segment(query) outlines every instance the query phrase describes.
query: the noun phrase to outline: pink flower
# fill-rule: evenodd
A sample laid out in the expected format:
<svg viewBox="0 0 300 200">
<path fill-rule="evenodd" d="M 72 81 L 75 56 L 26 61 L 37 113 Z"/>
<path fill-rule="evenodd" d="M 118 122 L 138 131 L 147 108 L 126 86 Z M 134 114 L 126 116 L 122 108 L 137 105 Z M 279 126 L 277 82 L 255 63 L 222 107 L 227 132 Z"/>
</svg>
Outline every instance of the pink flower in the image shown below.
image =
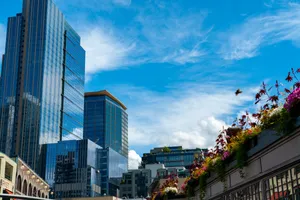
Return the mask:
<svg viewBox="0 0 300 200">
<path fill-rule="evenodd" d="M 230 152 L 226 151 L 223 153 L 222 160 L 224 160 L 230 156 Z"/>
<path fill-rule="evenodd" d="M 203 171 L 206 171 L 207 169 L 206 165 L 205 167 L 204 165 L 202 168 Z"/>
<path fill-rule="evenodd" d="M 298 100 L 299 102 L 300 100 L 300 88 L 295 89 L 292 93 L 288 94 L 290 95 L 286 98 L 286 103 L 284 104 L 284 108 L 289 111 L 293 108 L 295 102 L 296 104 Z"/>
</svg>

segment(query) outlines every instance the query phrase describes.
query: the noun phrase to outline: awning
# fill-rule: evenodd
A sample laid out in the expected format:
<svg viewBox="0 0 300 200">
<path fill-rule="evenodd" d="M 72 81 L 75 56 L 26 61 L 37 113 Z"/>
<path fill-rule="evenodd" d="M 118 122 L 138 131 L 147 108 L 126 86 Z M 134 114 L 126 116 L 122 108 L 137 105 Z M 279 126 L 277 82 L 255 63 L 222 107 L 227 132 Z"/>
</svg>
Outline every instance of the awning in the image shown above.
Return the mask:
<svg viewBox="0 0 300 200">
<path fill-rule="evenodd" d="M 12 194 L 14 193 L 7 189 L 4 190 L 8 193 L 6 194 Z"/>
<path fill-rule="evenodd" d="M 287 191 L 283 191 L 285 192 L 274 192 L 270 200 L 277 200 L 281 197 L 286 197 L 287 195 Z"/>
</svg>

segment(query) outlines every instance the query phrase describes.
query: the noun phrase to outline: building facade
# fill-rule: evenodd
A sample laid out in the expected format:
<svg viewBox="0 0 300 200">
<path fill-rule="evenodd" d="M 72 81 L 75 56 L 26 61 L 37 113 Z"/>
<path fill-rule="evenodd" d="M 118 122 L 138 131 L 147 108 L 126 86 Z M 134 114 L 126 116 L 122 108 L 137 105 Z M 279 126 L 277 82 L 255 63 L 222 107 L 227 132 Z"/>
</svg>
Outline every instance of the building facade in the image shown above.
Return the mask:
<svg viewBox="0 0 300 200">
<path fill-rule="evenodd" d="M 46 166 L 44 172 L 43 170 L 42 175 L 49 184 L 54 194 L 54 198 L 90 197 L 100 196 L 101 192 L 101 179 L 97 151 L 102 148 L 89 140 L 85 139 L 86 140 L 75 140 L 63 141 L 53 144 L 46 144 L 42 146 L 43 165 Z"/>
<path fill-rule="evenodd" d="M 151 170 L 149 169 L 138 169 L 136 170 L 131 170 L 126 173 L 124 173 L 120 187 L 120 197 L 123 198 L 145 198 L 149 196 L 148 190 L 151 183 Z"/>
<path fill-rule="evenodd" d="M 99 165 L 101 180 L 101 194 L 104 195 L 118 196 L 118 191 L 120 187 L 121 178 L 123 173 L 127 172 L 128 168 L 128 158 L 120 154 L 111 148 L 107 147 L 109 148 L 102 149 L 98 149 L 97 152 L 97 158 L 98 158 L 97 162 Z"/>
<path fill-rule="evenodd" d="M 107 91 L 103 90 L 98 92 L 91 92 L 85 93 L 84 125 L 84 138 L 89 139 L 104 148 L 108 148 L 109 147 L 126 157 L 128 157 L 128 116 L 126 112 L 126 107 L 116 98 Z"/>
<path fill-rule="evenodd" d="M 0 153 L 0 194 L 14 194 L 15 192 L 16 174 L 17 168 L 17 164 L 10 158 L 6 155 L 2 153 Z"/>
<path fill-rule="evenodd" d="M 142 161 L 142 165 L 144 169 L 147 164 L 164 164 L 166 168 L 167 167 L 186 167 L 188 170 L 191 164 L 192 165 L 195 159 L 202 159 L 202 158 L 207 150 L 208 149 L 184 149 L 180 146 L 175 146 L 173 147 L 161 147 L 150 150 L 150 153 L 147 153 L 143 154 Z"/>
<path fill-rule="evenodd" d="M 19 156 L 35 170 L 38 170 L 40 153 L 42 144 L 53 143 L 60 140 L 77 139 L 81 139 L 83 135 L 83 118 L 84 96 L 85 51 L 80 45 L 80 38 L 66 21 L 63 15 L 51 0 L 23 0 L 23 8 L 22 13 L 8 19 L 5 53 L 2 60 L 0 99 L 0 150 L 10 156 Z"/>
<path fill-rule="evenodd" d="M 15 194 L 22 195 L 37 197 L 45 198 L 49 198 L 50 188 L 48 183 L 44 180 L 34 171 L 21 159 L 18 157 L 14 157 L 16 158 L 12 158 L 17 164 L 16 177 L 16 181 Z"/>
</svg>

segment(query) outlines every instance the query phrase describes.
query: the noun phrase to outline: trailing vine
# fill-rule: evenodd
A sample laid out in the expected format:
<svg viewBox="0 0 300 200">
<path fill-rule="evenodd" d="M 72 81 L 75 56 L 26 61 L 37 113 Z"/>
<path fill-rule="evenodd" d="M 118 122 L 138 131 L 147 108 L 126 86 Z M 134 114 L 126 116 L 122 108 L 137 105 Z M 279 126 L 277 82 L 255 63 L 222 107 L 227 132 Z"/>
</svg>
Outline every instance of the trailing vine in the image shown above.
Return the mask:
<svg viewBox="0 0 300 200">
<path fill-rule="evenodd" d="M 199 184 L 200 196 L 200 200 L 204 200 L 206 193 L 207 177 L 208 177 L 207 173 L 203 173 L 199 178 Z"/>
</svg>

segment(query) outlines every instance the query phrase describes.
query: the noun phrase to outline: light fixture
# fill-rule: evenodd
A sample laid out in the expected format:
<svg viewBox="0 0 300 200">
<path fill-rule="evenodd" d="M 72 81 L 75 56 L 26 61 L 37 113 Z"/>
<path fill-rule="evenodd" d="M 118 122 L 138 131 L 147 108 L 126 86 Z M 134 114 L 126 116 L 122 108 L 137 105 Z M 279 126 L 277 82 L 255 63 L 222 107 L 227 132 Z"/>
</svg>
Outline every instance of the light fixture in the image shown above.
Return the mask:
<svg viewBox="0 0 300 200">
<path fill-rule="evenodd" d="M 50 189 L 48 189 L 48 192 L 50 192 Z"/>
<path fill-rule="evenodd" d="M 23 170 L 25 167 L 23 164 L 20 168 Z"/>
<path fill-rule="evenodd" d="M 35 175 L 32 175 L 31 178 L 34 179 L 35 177 Z"/>
<path fill-rule="evenodd" d="M 44 186 L 45 189 L 47 189 L 47 186 Z"/>
<path fill-rule="evenodd" d="M 52 191 L 51 194 L 52 195 L 55 193 Z"/>
<path fill-rule="evenodd" d="M 40 182 L 39 178 L 38 180 L 37 178 L 36 182 Z"/>
<path fill-rule="evenodd" d="M 26 173 L 29 174 L 30 174 L 30 170 L 27 170 Z"/>
<path fill-rule="evenodd" d="M 41 181 L 40 185 L 44 185 L 43 181 L 42 183 Z"/>
</svg>

